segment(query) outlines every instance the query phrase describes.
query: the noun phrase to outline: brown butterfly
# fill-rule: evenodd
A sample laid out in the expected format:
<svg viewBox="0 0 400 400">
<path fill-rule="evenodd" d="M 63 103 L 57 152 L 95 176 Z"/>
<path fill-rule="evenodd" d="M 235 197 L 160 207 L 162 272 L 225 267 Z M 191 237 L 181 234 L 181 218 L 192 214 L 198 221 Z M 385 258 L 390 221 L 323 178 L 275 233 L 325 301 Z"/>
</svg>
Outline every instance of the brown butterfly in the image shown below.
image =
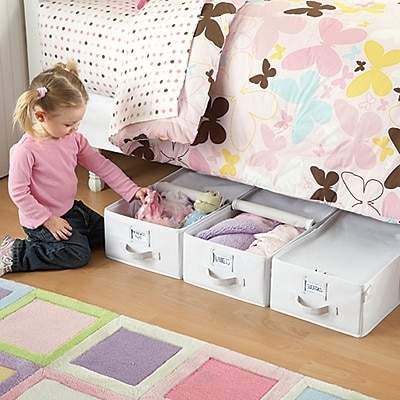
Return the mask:
<svg viewBox="0 0 400 400">
<path fill-rule="evenodd" d="M 332 5 L 322 5 L 322 3 L 315 1 L 306 1 L 306 6 L 307 4 L 308 8 L 304 8 L 292 9 L 284 11 L 285 14 L 305 14 L 308 16 L 315 17 L 319 17 L 323 15 L 323 12 L 320 10 L 332 10 L 336 9 L 336 7 Z"/>
<path fill-rule="evenodd" d="M 206 73 L 205 73 L 208 78 L 208 82 L 211 84 L 213 84 L 215 82 L 213 78 L 213 76 L 214 70 L 212 69 L 208 70 L 210 71 L 206 71 Z"/>
<path fill-rule="evenodd" d="M 364 71 L 365 69 L 366 61 L 356 61 L 357 65 L 358 65 L 354 71 L 355 72 Z"/>
<path fill-rule="evenodd" d="M 192 146 L 204 143 L 208 140 L 208 137 L 210 137 L 211 142 L 215 144 L 219 144 L 223 143 L 226 139 L 226 132 L 223 126 L 219 123 L 219 119 L 228 112 L 229 108 L 229 103 L 225 98 L 221 97 L 217 97 L 214 101 L 210 98 L 202 121 L 199 127 L 197 136 L 192 144 Z"/>
<path fill-rule="evenodd" d="M 399 187 L 400 187 L 400 165 L 398 165 L 389 175 L 386 179 L 384 183 L 384 186 L 388 189 L 393 189 Z M 397 150 L 400 154 L 400 129 L 398 128 L 390 128 L 388 132 L 390 138 Z"/>
<path fill-rule="evenodd" d="M 398 88 L 394 88 L 393 90 L 397 93 L 399 94 L 398 102 L 399 100 L 400 102 L 400 87 Z"/>
<path fill-rule="evenodd" d="M 200 16 L 201 18 L 197 25 L 196 30 L 194 34 L 195 37 L 200 35 L 204 31 L 207 39 L 214 43 L 217 47 L 222 48 L 224 43 L 224 36 L 222 31 L 218 23 L 213 18 L 221 16 L 225 14 L 235 14 L 236 10 L 235 6 L 230 3 L 222 2 L 215 5 L 208 3 L 204 4 Z"/>
<path fill-rule="evenodd" d="M 336 172 L 332 171 L 328 172 L 325 177 L 325 172 L 321 169 L 313 165 L 310 169 L 313 176 L 315 180 L 322 188 L 317 189 L 311 197 L 312 200 L 317 200 L 324 201 L 332 203 L 337 201 L 337 195 L 335 191 L 330 188 L 334 185 L 339 181 L 339 176 Z"/>
<path fill-rule="evenodd" d="M 136 157 L 145 159 L 150 161 L 154 160 L 155 156 L 155 155 L 153 151 L 150 147 L 150 143 L 146 135 L 142 134 L 138 135 L 140 136 L 137 136 L 132 139 L 124 139 L 124 143 L 133 142 L 138 142 L 141 146 L 135 148 L 130 154 Z"/>
<path fill-rule="evenodd" d="M 254 76 L 250 78 L 249 79 L 250 82 L 256 84 L 260 84 L 261 89 L 266 89 L 268 86 L 268 78 L 270 77 L 274 77 L 276 74 L 276 70 L 275 68 L 271 68 L 271 66 L 268 60 L 264 58 L 262 66 L 262 74 L 259 74 Z"/>
</svg>

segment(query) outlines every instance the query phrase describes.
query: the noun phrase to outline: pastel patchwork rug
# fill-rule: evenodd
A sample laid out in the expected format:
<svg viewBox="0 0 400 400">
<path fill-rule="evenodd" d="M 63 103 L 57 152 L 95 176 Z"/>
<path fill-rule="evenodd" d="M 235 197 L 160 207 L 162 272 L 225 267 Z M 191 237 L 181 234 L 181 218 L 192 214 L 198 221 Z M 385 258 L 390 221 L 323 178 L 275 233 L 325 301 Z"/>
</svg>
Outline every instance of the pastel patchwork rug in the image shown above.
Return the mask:
<svg viewBox="0 0 400 400">
<path fill-rule="evenodd" d="M 0 279 L 0 400 L 91 400 L 98 399 L 123 400 L 132 399 L 155 400 L 368 400 L 366 396 L 301 375 L 250 357 L 154 326 L 63 296 L 6 280 Z"/>
</svg>

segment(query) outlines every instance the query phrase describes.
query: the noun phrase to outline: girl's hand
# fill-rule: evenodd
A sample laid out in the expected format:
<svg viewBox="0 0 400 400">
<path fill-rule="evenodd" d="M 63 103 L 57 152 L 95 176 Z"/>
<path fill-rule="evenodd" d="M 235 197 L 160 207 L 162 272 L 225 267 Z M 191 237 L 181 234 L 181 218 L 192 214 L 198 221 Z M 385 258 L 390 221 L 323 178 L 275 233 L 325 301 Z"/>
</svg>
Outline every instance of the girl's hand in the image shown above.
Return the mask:
<svg viewBox="0 0 400 400">
<path fill-rule="evenodd" d="M 42 225 L 47 228 L 57 241 L 58 240 L 68 240 L 69 238 L 72 234 L 72 228 L 68 222 L 62 218 L 52 216 Z"/>
<path fill-rule="evenodd" d="M 149 193 L 150 189 L 147 187 L 141 187 L 136 193 L 134 197 L 134 199 L 138 199 L 139 200 L 143 203 L 146 197 Z"/>
</svg>

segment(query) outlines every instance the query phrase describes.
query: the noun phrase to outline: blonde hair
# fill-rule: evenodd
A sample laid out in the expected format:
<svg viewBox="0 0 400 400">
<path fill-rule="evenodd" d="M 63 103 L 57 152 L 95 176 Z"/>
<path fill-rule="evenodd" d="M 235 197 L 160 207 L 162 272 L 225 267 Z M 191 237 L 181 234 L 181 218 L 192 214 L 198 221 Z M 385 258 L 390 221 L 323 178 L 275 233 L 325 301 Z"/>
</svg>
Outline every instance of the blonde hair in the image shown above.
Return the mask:
<svg viewBox="0 0 400 400">
<path fill-rule="evenodd" d="M 41 135 L 39 130 L 35 129 L 34 111 L 36 106 L 40 106 L 42 110 L 48 113 L 53 113 L 62 108 L 72 108 L 79 107 L 86 104 L 88 100 L 88 95 L 84 86 L 79 78 L 77 65 L 74 60 L 69 60 L 66 64 L 60 63 L 49 69 L 44 71 L 34 78 L 31 83 L 28 90 L 22 93 L 18 99 L 14 113 L 14 123 L 18 123 L 22 130 L 30 134 L 36 134 Z M 43 87 L 45 89 L 43 94 Z"/>
</svg>

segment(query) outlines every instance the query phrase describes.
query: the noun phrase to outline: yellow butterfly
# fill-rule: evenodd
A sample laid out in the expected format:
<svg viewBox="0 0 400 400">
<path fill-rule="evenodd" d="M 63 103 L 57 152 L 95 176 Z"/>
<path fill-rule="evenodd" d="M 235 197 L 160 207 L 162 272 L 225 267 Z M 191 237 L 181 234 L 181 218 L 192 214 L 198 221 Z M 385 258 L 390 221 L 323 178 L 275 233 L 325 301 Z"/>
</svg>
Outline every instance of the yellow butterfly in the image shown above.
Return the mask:
<svg viewBox="0 0 400 400">
<path fill-rule="evenodd" d="M 360 6 L 354 5 L 356 6 L 349 5 L 345 3 L 339 2 L 335 2 L 336 6 L 340 10 L 344 13 L 351 13 L 349 14 L 360 12 L 367 12 L 371 13 L 376 14 L 384 12 L 384 10 L 386 5 L 383 3 L 370 4 L 362 6 Z"/>
<path fill-rule="evenodd" d="M 373 138 L 373 143 L 378 146 L 381 150 L 380 155 L 380 161 L 383 162 L 388 156 L 392 156 L 394 154 L 394 150 L 391 148 L 386 146 L 389 144 L 389 136 L 385 136 L 381 138 Z"/>
<path fill-rule="evenodd" d="M 384 48 L 377 41 L 370 40 L 365 43 L 364 50 L 367 57 L 371 65 L 370 70 L 364 72 L 356 77 L 349 85 L 346 92 L 348 97 L 354 97 L 362 95 L 369 90 L 371 86 L 374 93 L 378 96 L 386 96 L 391 92 L 393 85 L 391 79 L 383 72 L 381 70 L 386 67 L 393 66 L 400 63 L 400 50 L 398 49 L 385 52 Z"/>
<path fill-rule="evenodd" d="M 225 164 L 220 168 L 220 171 L 221 175 L 225 175 L 236 176 L 237 173 L 236 166 L 240 159 L 240 155 L 231 154 L 228 149 L 223 149 L 222 152 L 223 156 L 225 160 Z"/>
<path fill-rule="evenodd" d="M 285 47 L 278 44 L 277 43 L 274 47 L 275 51 L 271 56 L 270 58 L 273 59 L 278 59 L 278 60 L 282 59 L 284 54 L 286 50 L 286 48 Z"/>
</svg>

